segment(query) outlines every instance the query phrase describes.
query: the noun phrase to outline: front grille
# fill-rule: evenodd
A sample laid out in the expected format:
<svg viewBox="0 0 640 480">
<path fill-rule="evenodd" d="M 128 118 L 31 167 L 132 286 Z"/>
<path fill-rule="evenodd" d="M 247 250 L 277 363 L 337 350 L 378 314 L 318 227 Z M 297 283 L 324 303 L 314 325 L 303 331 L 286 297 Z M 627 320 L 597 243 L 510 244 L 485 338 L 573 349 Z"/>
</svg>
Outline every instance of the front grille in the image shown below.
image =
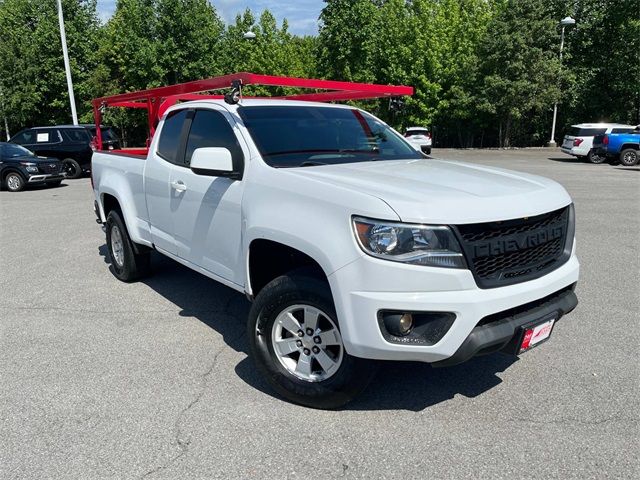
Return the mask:
<svg viewBox="0 0 640 480">
<path fill-rule="evenodd" d="M 482 288 L 492 288 L 527 281 L 541 276 L 565 263 L 569 259 L 573 232 L 572 205 L 553 212 L 533 217 L 505 221 L 466 225 L 461 225 L 454 227 L 462 246 L 466 259 L 478 285 Z"/>
<path fill-rule="evenodd" d="M 56 174 L 60 173 L 61 164 L 59 163 L 41 163 L 43 164 L 38 164 L 38 168 L 40 172 L 40 173 L 47 174 Z"/>
</svg>

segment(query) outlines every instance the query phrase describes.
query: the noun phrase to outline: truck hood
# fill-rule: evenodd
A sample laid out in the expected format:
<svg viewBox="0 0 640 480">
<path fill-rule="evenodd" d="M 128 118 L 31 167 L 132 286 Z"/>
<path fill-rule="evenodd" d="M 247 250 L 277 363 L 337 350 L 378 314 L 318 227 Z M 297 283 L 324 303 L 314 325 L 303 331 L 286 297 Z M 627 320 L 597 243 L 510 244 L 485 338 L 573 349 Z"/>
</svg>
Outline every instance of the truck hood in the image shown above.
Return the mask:
<svg viewBox="0 0 640 480">
<path fill-rule="evenodd" d="M 296 168 L 288 170 L 295 175 L 365 193 L 382 200 L 394 210 L 402 221 L 410 222 L 448 224 L 476 223 L 511 219 L 537 215 L 558 209 L 572 202 L 562 185 L 543 177 L 497 168 L 459 162 L 420 159 L 376 162 L 369 162 Z"/>
</svg>

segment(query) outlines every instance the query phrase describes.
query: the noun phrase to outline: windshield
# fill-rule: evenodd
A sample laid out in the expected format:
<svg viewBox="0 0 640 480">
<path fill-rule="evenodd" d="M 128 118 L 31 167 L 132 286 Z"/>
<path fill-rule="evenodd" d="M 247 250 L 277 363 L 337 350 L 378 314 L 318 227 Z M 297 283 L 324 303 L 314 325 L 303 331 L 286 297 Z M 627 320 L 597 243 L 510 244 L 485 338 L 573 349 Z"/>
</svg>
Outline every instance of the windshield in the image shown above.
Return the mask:
<svg viewBox="0 0 640 480">
<path fill-rule="evenodd" d="M 28 156 L 32 157 L 36 155 L 29 150 L 21 146 L 13 144 L 2 144 L 2 156 L 6 158 L 19 157 Z"/>
<path fill-rule="evenodd" d="M 265 162 L 271 166 L 279 168 L 360 162 L 378 160 L 419 159 L 424 157 L 400 137 L 388 126 L 370 115 L 355 109 L 309 106 L 254 106 L 240 108 L 239 113 L 256 144 Z"/>
</svg>

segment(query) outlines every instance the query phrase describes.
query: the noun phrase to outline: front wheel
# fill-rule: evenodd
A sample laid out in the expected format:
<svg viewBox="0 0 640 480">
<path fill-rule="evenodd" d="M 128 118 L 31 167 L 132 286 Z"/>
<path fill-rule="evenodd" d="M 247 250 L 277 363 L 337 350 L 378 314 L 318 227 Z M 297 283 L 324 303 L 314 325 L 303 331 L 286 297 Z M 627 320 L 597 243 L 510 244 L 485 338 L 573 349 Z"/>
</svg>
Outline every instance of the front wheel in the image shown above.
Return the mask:
<svg viewBox="0 0 640 480">
<path fill-rule="evenodd" d="M 604 155 L 600 155 L 595 152 L 594 150 L 590 150 L 587 159 L 590 163 L 595 164 L 600 164 L 604 162 L 605 162 L 606 158 Z"/>
<path fill-rule="evenodd" d="M 15 172 L 10 172 L 5 178 L 5 183 L 8 190 L 12 192 L 18 192 L 24 189 L 25 183 L 23 177 L 19 174 Z"/>
<path fill-rule="evenodd" d="M 295 273 L 276 278 L 260 291 L 249 313 L 248 330 L 250 350 L 258 369 L 270 385 L 283 397 L 293 402 L 314 408 L 329 409 L 341 407 L 350 401 L 366 387 L 375 373 L 372 362 L 351 356 L 345 351 L 330 291 L 326 281 L 302 274 Z"/>
<path fill-rule="evenodd" d="M 115 277 L 124 282 L 131 282 L 148 275 L 150 268 L 150 252 L 136 253 L 123 220 L 119 211 L 115 210 L 111 210 L 107 216 L 106 225 L 106 241 L 111 264 L 111 270 Z"/>
<path fill-rule="evenodd" d="M 640 151 L 636 150 L 632 148 L 624 149 L 620 154 L 620 163 L 624 166 L 635 166 L 640 160 Z"/>
</svg>

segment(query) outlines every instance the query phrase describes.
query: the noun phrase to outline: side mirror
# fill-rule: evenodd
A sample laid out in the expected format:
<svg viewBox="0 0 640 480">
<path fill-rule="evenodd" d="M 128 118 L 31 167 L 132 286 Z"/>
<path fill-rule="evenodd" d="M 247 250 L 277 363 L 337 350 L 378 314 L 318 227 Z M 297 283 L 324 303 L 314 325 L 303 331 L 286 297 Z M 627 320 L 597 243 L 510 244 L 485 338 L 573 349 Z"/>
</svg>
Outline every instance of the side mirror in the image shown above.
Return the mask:
<svg viewBox="0 0 640 480">
<path fill-rule="evenodd" d="M 207 147 L 196 149 L 193 153 L 191 158 L 190 167 L 193 172 L 199 175 L 236 178 L 240 178 L 240 174 L 234 171 L 232 156 L 231 152 L 227 148 L 219 147 Z"/>
</svg>

